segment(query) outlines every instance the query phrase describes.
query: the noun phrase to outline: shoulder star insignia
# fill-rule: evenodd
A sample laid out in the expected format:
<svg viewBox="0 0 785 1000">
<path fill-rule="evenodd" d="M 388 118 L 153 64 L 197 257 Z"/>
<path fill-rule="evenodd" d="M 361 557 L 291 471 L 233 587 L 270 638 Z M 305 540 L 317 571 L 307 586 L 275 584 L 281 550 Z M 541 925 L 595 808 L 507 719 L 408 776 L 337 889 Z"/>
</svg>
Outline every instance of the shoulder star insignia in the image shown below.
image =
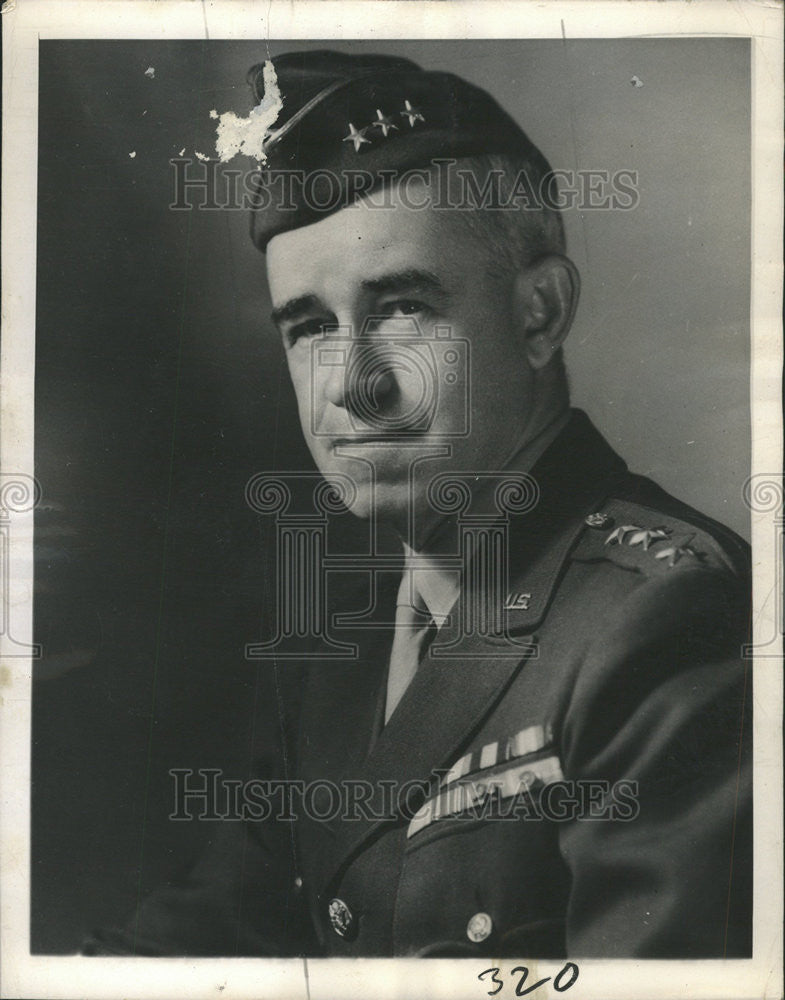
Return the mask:
<svg viewBox="0 0 785 1000">
<path fill-rule="evenodd" d="M 662 528 L 654 528 L 656 529 L 641 530 L 632 535 L 629 542 L 630 546 L 642 545 L 644 550 L 648 550 L 652 542 L 654 542 L 668 538 L 670 530 Z"/>
<path fill-rule="evenodd" d="M 609 535 L 604 544 L 623 544 L 627 535 L 631 533 L 641 532 L 643 529 L 636 525 L 625 525 L 618 527 Z"/>
<path fill-rule="evenodd" d="M 353 141 L 355 152 L 359 152 L 360 147 L 364 143 L 370 144 L 370 140 L 364 137 L 368 128 L 357 129 L 350 121 L 349 126 L 349 134 L 343 138 L 343 142 Z"/>
<path fill-rule="evenodd" d="M 415 122 L 419 120 L 420 121 L 425 122 L 425 120 L 419 109 L 412 106 L 408 99 L 404 100 L 405 109 L 399 113 L 403 117 L 407 117 L 409 120 L 410 127 L 414 127 Z"/>
<path fill-rule="evenodd" d="M 696 551 L 689 546 L 670 546 L 667 548 L 663 549 L 656 553 L 655 558 L 659 560 L 664 559 L 668 559 L 668 568 L 672 567 L 685 555 L 697 556 Z"/>
<path fill-rule="evenodd" d="M 394 124 L 390 118 L 382 113 L 381 109 L 376 109 L 377 119 L 368 127 L 376 127 L 380 128 L 385 138 L 391 129 L 397 130 L 398 126 Z"/>
</svg>

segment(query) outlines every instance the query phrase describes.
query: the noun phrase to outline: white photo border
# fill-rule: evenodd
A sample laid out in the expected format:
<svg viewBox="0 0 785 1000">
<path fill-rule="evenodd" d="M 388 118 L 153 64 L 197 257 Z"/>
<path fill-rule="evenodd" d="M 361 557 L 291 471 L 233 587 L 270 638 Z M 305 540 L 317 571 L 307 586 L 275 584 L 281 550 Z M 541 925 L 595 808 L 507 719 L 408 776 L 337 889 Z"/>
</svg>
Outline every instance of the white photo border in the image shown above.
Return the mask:
<svg viewBox="0 0 785 1000">
<path fill-rule="evenodd" d="M 308 0 L 249 3 L 232 0 L 74 0 L 9 0 L 3 8 L 2 318 L 0 458 L 4 475 L 34 476 L 33 446 L 36 259 L 38 41 L 45 39 L 195 39 L 516 38 L 570 38 L 628 38 L 710 35 L 752 39 L 752 193 L 751 397 L 753 472 L 779 484 L 781 517 L 782 226 L 781 129 L 783 102 L 783 7 L 776 3 L 707 0 L 530 2 L 393 0 L 361 3 Z M 432 960 L 402 959 L 168 959 L 39 956 L 29 954 L 31 659 L 9 657 L 2 660 L 2 704 L 0 812 L 2 995 L 9 997 L 69 998 L 272 998 L 385 998 L 486 997 L 489 987 L 476 978 L 489 964 L 488 959 Z M 581 1000 L 630 1000 L 689 995 L 694 1000 L 773 998 L 782 996 L 782 855 L 781 664 L 776 647 L 755 662 L 755 785 L 754 952 L 750 960 L 706 961 L 581 960 L 580 984 L 570 993 Z M 782 625 L 777 621 L 775 512 L 752 512 L 755 636 L 767 638 Z M 10 547 L 10 599 L 18 639 L 32 641 L 32 509 L 15 515 Z M 529 962 L 531 981 L 557 972 L 562 962 Z M 549 985 L 530 995 L 552 996 Z M 515 994 L 510 981 L 500 998 Z M 507 971 L 518 962 L 498 962 Z"/>
</svg>

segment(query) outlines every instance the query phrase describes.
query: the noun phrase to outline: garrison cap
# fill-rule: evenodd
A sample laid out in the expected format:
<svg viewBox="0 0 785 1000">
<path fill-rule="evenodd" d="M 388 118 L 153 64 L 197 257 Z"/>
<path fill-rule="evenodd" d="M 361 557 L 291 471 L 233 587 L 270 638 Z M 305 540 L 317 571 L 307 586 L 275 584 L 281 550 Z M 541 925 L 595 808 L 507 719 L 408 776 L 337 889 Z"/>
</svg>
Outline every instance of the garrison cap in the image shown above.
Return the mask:
<svg viewBox="0 0 785 1000">
<path fill-rule="evenodd" d="M 354 55 L 328 50 L 291 52 L 272 59 L 283 104 L 282 111 L 263 142 L 266 165 L 260 175 L 250 234 L 261 251 L 276 234 L 307 225 L 350 204 L 410 169 L 426 168 L 436 160 L 495 153 L 515 155 L 528 165 L 535 177 L 550 173 L 549 164 L 518 125 L 486 91 L 449 72 L 427 71 L 406 58 L 375 54 Z M 264 97 L 264 63 L 252 67 L 247 74 L 257 105 Z"/>
</svg>

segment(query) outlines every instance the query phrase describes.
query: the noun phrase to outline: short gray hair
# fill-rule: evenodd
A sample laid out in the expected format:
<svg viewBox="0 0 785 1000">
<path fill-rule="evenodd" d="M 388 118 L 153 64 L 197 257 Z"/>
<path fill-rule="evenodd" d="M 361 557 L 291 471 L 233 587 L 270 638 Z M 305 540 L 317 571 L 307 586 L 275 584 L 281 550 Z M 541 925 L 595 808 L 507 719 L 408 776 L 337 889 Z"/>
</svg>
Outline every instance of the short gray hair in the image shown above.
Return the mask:
<svg viewBox="0 0 785 1000">
<path fill-rule="evenodd" d="M 483 154 L 456 161 L 456 167 L 461 172 L 474 175 L 481 184 L 492 175 L 496 183 L 493 190 L 500 203 L 498 207 L 482 205 L 474 209 L 469 205 L 463 206 L 467 224 L 489 244 L 500 262 L 516 270 L 549 253 L 565 253 L 566 243 L 561 213 L 544 196 L 551 182 L 549 174 L 543 174 L 539 164 L 507 154 Z M 521 204 L 515 194 L 522 182 L 534 198 L 534 205 Z"/>
<path fill-rule="evenodd" d="M 493 282 L 505 282 L 538 259 L 549 254 L 565 254 L 566 242 L 561 212 L 551 203 L 554 193 L 550 188 L 554 181 L 546 162 L 547 174 L 540 162 L 506 154 L 482 154 L 457 160 L 446 166 L 447 170 L 474 177 L 477 185 L 484 185 L 491 176 L 494 180 L 493 194 L 499 201 L 497 208 L 484 203 L 477 206 L 462 204 L 456 206 L 459 216 L 474 237 L 486 246 L 489 252 L 488 279 Z M 524 178 L 526 188 L 534 197 L 534 205 L 518 204 L 514 196 Z M 554 354 L 555 369 L 566 379 L 562 348 Z"/>
</svg>

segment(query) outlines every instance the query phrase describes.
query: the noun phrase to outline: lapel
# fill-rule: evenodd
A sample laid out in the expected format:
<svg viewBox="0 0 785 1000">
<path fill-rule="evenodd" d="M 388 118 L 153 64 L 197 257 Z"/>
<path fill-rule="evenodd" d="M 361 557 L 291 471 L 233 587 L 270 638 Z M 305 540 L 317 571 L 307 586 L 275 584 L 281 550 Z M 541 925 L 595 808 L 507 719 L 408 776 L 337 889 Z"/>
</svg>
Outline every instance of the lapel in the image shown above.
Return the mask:
<svg viewBox="0 0 785 1000">
<path fill-rule="evenodd" d="M 428 659 L 424 661 L 391 717 L 355 774 L 375 790 L 383 787 L 382 782 L 390 782 L 395 791 L 395 802 L 399 804 L 398 793 L 409 782 L 432 783 L 435 770 L 448 768 L 470 739 L 475 730 L 500 698 L 521 666 L 522 660 L 534 648 L 524 645 L 521 658 L 499 657 L 498 650 L 487 637 L 472 637 L 472 645 L 477 654 L 471 659 L 465 646 L 461 658 Z M 378 828 L 391 820 L 364 817 L 351 823 L 331 824 L 335 839 L 329 850 L 324 872 L 325 886 L 333 875 Z M 408 801 L 408 810 L 416 811 L 426 794 L 423 786 Z"/>
<path fill-rule="evenodd" d="M 539 502 L 532 512 L 510 523 L 510 539 L 511 591 L 529 594 L 528 607 L 507 609 L 503 621 L 508 634 L 514 635 L 534 629 L 544 618 L 566 566 L 568 556 L 585 525 L 585 516 L 600 509 L 628 474 L 626 464 L 610 447 L 583 411 L 574 409 L 568 424 L 531 470 L 539 489 Z"/>
<path fill-rule="evenodd" d="M 355 661 L 324 661 L 313 664 L 308 671 L 307 687 L 300 727 L 299 745 L 300 771 L 305 781 L 326 780 L 338 784 L 344 778 L 357 776 L 359 767 L 366 756 L 381 725 L 383 708 L 382 694 L 385 689 L 387 663 L 393 636 L 392 626 L 367 629 L 354 629 L 349 637 L 360 652 Z M 375 620 L 392 622 L 394 618 L 395 598 L 399 580 L 395 578 L 373 592 L 372 601 Z M 345 593 L 346 610 L 356 612 L 364 603 L 367 595 L 363 589 L 354 588 L 354 607 Z"/>
<path fill-rule="evenodd" d="M 627 470 L 623 462 L 614 454 L 581 411 L 574 411 L 569 423 L 531 471 L 541 493 L 537 507 L 510 528 L 509 589 L 531 593 L 527 608 L 500 609 L 488 634 L 463 637 L 458 655 L 429 656 L 424 660 L 390 720 L 374 742 L 372 719 L 377 719 L 387 663 L 364 659 L 338 679 L 328 680 L 324 695 L 331 705 L 332 732 L 327 741 L 330 760 L 320 759 L 334 781 L 343 778 L 363 779 L 376 791 L 382 782 L 392 782 L 397 789 L 409 782 L 428 782 L 436 769 L 449 767 L 463 751 L 535 649 L 530 632 L 543 619 L 586 515 L 599 506 Z M 337 821 L 326 824 L 333 836 L 323 870 L 324 886 L 387 819 L 361 818 L 350 823 Z"/>
</svg>

